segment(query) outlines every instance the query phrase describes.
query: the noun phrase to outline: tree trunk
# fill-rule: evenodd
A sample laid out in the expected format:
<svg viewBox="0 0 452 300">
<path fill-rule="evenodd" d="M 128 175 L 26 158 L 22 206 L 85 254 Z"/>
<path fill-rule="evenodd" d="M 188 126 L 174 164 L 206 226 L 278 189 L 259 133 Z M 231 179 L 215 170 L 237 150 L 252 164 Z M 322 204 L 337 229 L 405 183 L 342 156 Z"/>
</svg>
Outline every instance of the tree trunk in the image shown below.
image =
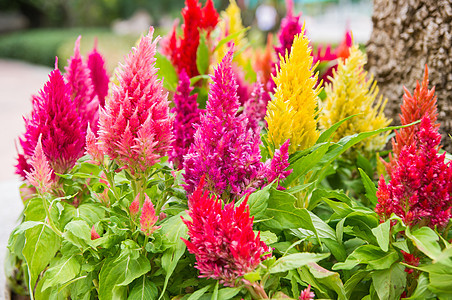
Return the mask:
<svg viewBox="0 0 452 300">
<path fill-rule="evenodd" d="M 416 80 L 422 81 L 424 65 L 428 64 L 430 81 L 429 88 L 435 85 L 438 107 L 438 120 L 441 124 L 440 133 L 441 131 L 443 149 L 452 152 L 452 139 L 447 135 L 452 134 L 452 0 L 374 0 L 373 25 L 373 31 L 367 46 L 368 62 L 369 71 L 374 74 L 382 94 L 389 99 L 385 113 L 393 119 L 394 124 L 399 124 L 400 120 L 398 116 L 402 102 L 403 85 L 412 93 L 416 85 Z"/>
</svg>

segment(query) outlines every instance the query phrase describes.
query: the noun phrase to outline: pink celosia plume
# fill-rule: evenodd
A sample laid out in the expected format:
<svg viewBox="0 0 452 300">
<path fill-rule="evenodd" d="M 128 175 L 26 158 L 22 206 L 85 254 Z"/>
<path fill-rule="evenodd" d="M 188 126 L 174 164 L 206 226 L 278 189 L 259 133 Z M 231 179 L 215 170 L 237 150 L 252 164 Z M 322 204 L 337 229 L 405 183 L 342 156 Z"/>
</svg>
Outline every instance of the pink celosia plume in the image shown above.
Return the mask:
<svg viewBox="0 0 452 300">
<path fill-rule="evenodd" d="M 100 117 L 99 142 L 105 154 L 109 155 L 121 168 L 129 170 L 131 174 L 140 173 L 147 173 L 156 162 L 169 151 L 173 136 L 172 132 L 173 118 L 169 116 L 169 105 L 166 92 L 164 92 L 162 80 L 158 80 L 155 65 L 156 44 L 159 38 L 152 41 L 153 30 L 151 26 L 149 34 L 141 39 L 138 46 L 131 51 L 118 75 L 119 86 L 113 84 L 111 97 L 103 110 L 101 110 Z"/>
<path fill-rule="evenodd" d="M 382 175 L 377 193 L 378 202 L 375 209 L 383 221 L 393 213 L 402 218 L 405 224 L 412 226 L 416 224 L 427 225 L 431 227 L 447 225 L 451 216 L 452 198 L 452 166 L 450 162 L 445 163 L 445 154 L 438 155 L 438 147 L 440 143 L 441 137 L 436 128 L 428 117 L 424 117 L 421 122 L 417 136 L 414 144 L 404 146 L 392 170 L 390 183 L 386 184 Z"/>
<path fill-rule="evenodd" d="M 137 195 L 132 203 L 130 204 L 129 209 L 130 215 L 132 219 L 132 220 L 136 221 L 139 213 L 140 206 L 139 195 Z"/>
<path fill-rule="evenodd" d="M 184 240 L 190 253 L 196 255 L 196 268 L 201 272 L 200 277 L 212 278 L 220 281 L 224 285 L 233 287 L 237 285 L 237 280 L 241 276 L 256 269 L 260 262 L 270 256 L 271 248 L 261 241 L 259 234 L 255 234 L 252 227 L 254 217 L 249 217 L 249 208 L 247 202 L 247 198 L 236 208 L 233 203 L 226 204 L 222 209 L 222 202 L 215 196 L 209 196 L 208 191 L 202 191 L 203 180 L 189 199 L 189 214 L 191 220 L 182 219 L 188 228 L 188 233 L 190 241 Z"/>
<path fill-rule="evenodd" d="M 178 169 L 182 169 L 184 156 L 187 152 L 194 139 L 194 132 L 195 134 L 194 124 L 198 124 L 199 120 L 200 110 L 198 109 L 197 94 L 190 95 L 193 89 L 190 85 L 190 80 L 184 69 L 179 75 L 179 84 L 173 99 L 175 107 L 171 111 L 175 114 L 175 118 L 173 132 L 175 138 L 172 145 L 172 149 L 169 153 L 169 157 L 170 159 Z"/>
<path fill-rule="evenodd" d="M 140 228 L 142 232 L 149 236 L 150 235 L 156 230 L 162 226 L 154 226 L 157 221 L 158 221 L 158 217 L 155 212 L 154 206 L 149 198 L 146 193 L 145 196 L 145 200 L 143 205 L 141 214 L 140 219 Z"/>
<path fill-rule="evenodd" d="M 19 154 L 18 163 L 16 167 L 16 173 L 20 175 L 25 179 L 26 173 L 31 171 L 30 161 L 36 147 L 39 138 L 41 135 L 42 149 L 52 169 L 57 173 L 63 174 L 72 168 L 76 161 L 84 154 L 85 134 L 80 117 L 73 102 L 70 97 L 70 88 L 66 83 L 59 70 L 55 69 L 50 73 L 48 81 L 40 92 L 36 95 L 32 97 L 32 112 L 30 118 L 24 118 L 26 130 L 24 136 L 20 138 L 20 144 L 23 150 L 23 154 Z"/>
<path fill-rule="evenodd" d="M 48 193 L 51 190 L 53 182 L 52 177 L 52 170 L 50 167 L 46 157 L 43 151 L 41 141 L 41 136 L 40 136 L 33 155 L 30 162 L 32 169 L 31 173 L 27 173 L 26 179 L 30 182 L 31 186 L 32 185 L 42 194 Z"/>
<path fill-rule="evenodd" d="M 315 296 L 315 293 L 311 291 L 311 285 L 308 285 L 308 287 L 302 291 L 298 299 L 301 300 L 313 300 Z"/>
<path fill-rule="evenodd" d="M 247 128 L 251 129 L 255 134 L 259 135 L 261 130 L 259 122 L 264 122 L 264 118 L 266 114 L 267 105 L 270 99 L 270 95 L 266 92 L 262 83 L 258 80 L 255 84 L 250 98 L 245 102 L 244 107 L 244 113 L 248 119 L 248 123 Z"/>
<path fill-rule="evenodd" d="M 100 236 L 96 231 L 94 225 L 93 225 L 91 229 L 91 240 L 95 240 L 99 238 L 100 238 Z"/>
</svg>

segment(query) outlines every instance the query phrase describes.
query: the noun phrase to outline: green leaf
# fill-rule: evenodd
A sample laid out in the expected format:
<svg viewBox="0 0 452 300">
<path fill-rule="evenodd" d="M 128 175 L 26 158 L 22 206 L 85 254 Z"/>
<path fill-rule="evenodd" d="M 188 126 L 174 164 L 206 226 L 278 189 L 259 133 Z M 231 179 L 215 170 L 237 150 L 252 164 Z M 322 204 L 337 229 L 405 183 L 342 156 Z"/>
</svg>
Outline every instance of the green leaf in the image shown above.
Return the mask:
<svg viewBox="0 0 452 300">
<path fill-rule="evenodd" d="M 365 244 L 359 247 L 347 257 L 346 261 L 342 263 L 337 263 L 333 266 L 333 270 L 343 269 L 348 270 L 352 269 L 359 264 L 368 264 L 372 268 L 376 270 L 388 269 L 393 263 L 397 261 L 399 257 L 397 252 L 392 249 L 388 252 L 383 251 L 379 247 L 372 245 Z"/>
<path fill-rule="evenodd" d="M 320 266 L 316 263 L 308 263 L 307 266 L 311 274 L 322 284 L 335 291 L 338 295 L 338 299 L 348 299 L 341 279 L 339 273 L 330 271 Z"/>
<path fill-rule="evenodd" d="M 405 300 L 428 299 L 430 299 L 434 298 L 434 294 L 428 289 L 429 282 L 428 275 L 425 273 L 421 273 L 419 276 L 416 288 L 412 295 L 408 298 L 405 298 Z"/>
<path fill-rule="evenodd" d="M 65 227 L 63 235 L 64 238 L 69 241 L 76 246 L 82 249 L 85 249 L 91 241 L 91 232 L 90 234 L 91 229 L 85 221 L 81 220 L 76 220 L 68 223 Z"/>
<path fill-rule="evenodd" d="M 105 260 L 104 264 L 101 269 L 99 275 L 99 299 L 112 299 L 116 297 L 120 297 L 123 293 L 123 287 L 125 287 L 137 278 L 147 273 L 151 269 L 149 260 L 144 255 L 140 254 L 137 259 L 132 259 L 132 255 L 128 253 L 121 253 L 120 257 L 115 257 Z"/>
<path fill-rule="evenodd" d="M 40 273 L 45 269 L 60 247 L 60 237 L 56 234 L 47 225 L 41 224 L 30 228 L 25 231 L 25 244 L 22 253 L 26 261 L 29 275 L 29 290 L 34 290 L 34 287 Z"/>
<path fill-rule="evenodd" d="M 218 299 L 225 300 L 231 299 L 232 298 L 240 292 L 241 288 L 240 287 L 236 287 L 234 288 L 224 288 L 219 290 L 218 293 Z"/>
<path fill-rule="evenodd" d="M 330 144 L 326 143 L 304 156 L 302 156 L 295 161 L 291 163 L 288 169 L 293 169 L 293 172 L 282 182 L 285 187 L 291 186 L 290 185 L 301 176 L 304 175 L 316 166 L 328 150 Z"/>
<path fill-rule="evenodd" d="M 176 71 L 171 62 L 163 55 L 157 52 L 155 55 L 156 61 L 156 67 L 160 70 L 157 72 L 158 78 L 163 80 L 163 84 L 166 89 L 173 91 L 175 90 L 178 82 L 178 76 Z"/>
<path fill-rule="evenodd" d="M 344 287 L 346 294 L 347 299 L 351 299 L 352 293 L 353 293 L 355 288 L 363 279 L 369 275 L 371 271 L 365 270 L 358 270 L 360 271 L 354 273 L 346 282 L 344 286 Z"/>
<path fill-rule="evenodd" d="M 437 294 L 438 294 L 439 298 L 442 299 L 452 299 L 452 275 L 449 271 L 449 274 L 436 273 L 430 272 L 432 273 L 429 273 L 430 284 L 428 286 L 429 290 Z"/>
<path fill-rule="evenodd" d="M 387 221 L 372 229 L 372 232 L 375 236 L 377 240 L 378 244 L 383 251 L 388 251 L 390 234 L 390 220 L 387 220 Z"/>
<path fill-rule="evenodd" d="M 212 286 L 213 285 L 208 285 L 204 287 L 203 288 L 198 290 L 191 294 L 189 298 L 186 300 L 197 300 L 207 292 Z"/>
<path fill-rule="evenodd" d="M 316 253 L 294 253 L 296 254 L 291 254 L 284 256 L 280 258 L 273 264 L 269 270 L 271 274 L 275 273 L 284 272 L 294 269 L 298 268 L 309 263 L 313 263 L 321 260 L 326 258 L 331 254 L 327 253 L 318 254 Z"/>
<path fill-rule="evenodd" d="M 24 211 L 25 218 L 23 219 L 26 221 L 44 221 L 46 217 L 46 212 L 43 203 L 43 199 L 39 197 L 38 197 L 30 199 L 27 203 L 27 205 Z"/>
<path fill-rule="evenodd" d="M 208 70 L 209 64 L 209 50 L 207 46 L 206 40 L 205 33 L 201 34 L 200 35 L 199 42 L 197 50 L 196 59 L 196 63 L 198 71 L 201 74 L 206 74 Z"/>
<path fill-rule="evenodd" d="M 272 188 L 272 184 L 270 184 L 259 190 L 257 191 L 252 193 L 248 198 L 248 204 L 250 212 L 250 216 L 254 216 L 256 221 L 262 218 L 267 208 L 267 204 L 270 194 L 270 189 Z M 239 206 L 246 197 L 247 196 L 243 196 L 236 204 L 236 206 Z"/>
<path fill-rule="evenodd" d="M 372 272 L 371 277 L 372 275 L 373 285 L 377 293 L 380 300 L 400 299 L 400 296 L 405 289 L 406 283 L 406 272 L 404 271 L 405 267 L 398 263 L 394 263 L 389 269 L 377 271 Z"/>
<path fill-rule="evenodd" d="M 260 231 L 260 240 L 264 242 L 265 244 L 270 245 L 276 243 L 278 240 L 278 236 L 274 233 L 270 231 Z M 259 232 L 255 232 L 256 235 Z"/>
<path fill-rule="evenodd" d="M 146 275 L 141 276 L 143 277 L 138 278 L 134 281 L 134 285 L 129 295 L 128 300 L 156 300 L 158 297 L 158 290 L 155 284 L 149 280 L 146 276 Z"/>
<path fill-rule="evenodd" d="M 441 249 L 439 243 L 438 244 L 439 239 L 438 235 L 431 228 L 427 227 L 422 227 L 412 232 L 410 230 L 408 226 L 405 232 L 408 238 L 410 238 L 414 245 L 421 251 L 429 257 L 434 260 L 438 260 L 441 256 Z"/>
<path fill-rule="evenodd" d="M 80 264 L 74 255 L 67 257 L 62 257 L 56 258 L 56 262 L 50 265 L 50 268 L 46 272 L 48 279 L 44 283 L 41 290 L 44 290 L 52 286 L 56 286 L 60 284 L 63 284 L 71 280 L 76 277 L 80 270 L 81 265 Z"/>
<path fill-rule="evenodd" d="M 105 216 L 105 211 L 99 204 L 95 203 L 82 203 L 76 210 L 76 214 L 74 217 L 84 220 L 85 222 L 89 224 L 93 224 L 97 222 Z"/>
<path fill-rule="evenodd" d="M 165 291 L 168 284 L 169 279 L 174 271 L 177 265 L 179 260 L 185 252 L 186 248 L 185 244 L 181 238 L 187 239 L 188 237 L 187 231 L 188 231 L 187 227 L 183 222 L 181 217 L 187 218 L 186 212 L 182 212 L 177 215 L 169 218 L 162 225 L 161 232 L 167 238 L 163 241 L 167 248 L 163 254 L 161 261 L 163 269 L 166 273 L 162 292 L 161 293 L 159 299 L 163 297 Z"/>
<path fill-rule="evenodd" d="M 294 206 L 296 199 L 294 196 L 286 192 L 277 190 L 273 188 L 271 192 L 266 213 L 267 220 L 262 223 L 269 227 L 278 230 L 291 229 L 304 228 L 312 231 L 319 240 L 317 230 L 314 225 L 308 210 L 304 209 L 305 208 L 299 209 Z"/>
<path fill-rule="evenodd" d="M 329 147 L 328 152 L 325 154 L 320 163 L 323 165 L 327 165 L 334 161 L 338 157 L 343 153 L 354 145 L 358 143 L 366 138 L 373 136 L 386 131 L 394 130 L 410 126 L 418 123 L 421 121 L 417 121 L 407 125 L 397 126 L 388 127 L 379 129 L 372 131 L 358 133 L 348 136 L 344 137 L 339 141 L 335 144 Z"/>
<path fill-rule="evenodd" d="M 244 279 L 248 280 L 249 282 L 253 283 L 261 279 L 260 272 L 256 270 L 245 274 L 244 277 Z"/>
<path fill-rule="evenodd" d="M 356 114 L 348 117 L 334 124 L 329 128 L 321 133 L 321 134 L 316 142 L 316 144 L 325 143 L 323 142 L 328 142 L 332 135 L 343 123 L 352 118 L 360 114 Z"/>
<path fill-rule="evenodd" d="M 366 191 L 366 196 L 372 204 L 374 206 L 377 204 L 378 200 L 376 195 L 377 189 L 375 185 L 365 172 L 360 168 L 358 168 L 359 171 L 362 178 L 363 183 Z"/>
</svg>

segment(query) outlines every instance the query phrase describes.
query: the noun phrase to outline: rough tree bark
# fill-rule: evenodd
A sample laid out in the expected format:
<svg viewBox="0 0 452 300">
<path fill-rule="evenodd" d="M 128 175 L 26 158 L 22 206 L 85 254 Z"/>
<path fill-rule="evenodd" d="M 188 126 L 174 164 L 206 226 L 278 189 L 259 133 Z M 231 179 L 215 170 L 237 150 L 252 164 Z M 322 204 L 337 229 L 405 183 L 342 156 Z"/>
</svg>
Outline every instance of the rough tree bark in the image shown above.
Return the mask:
<svg viewBox="0 0 452 300">
<path fill-rule="evenodd" d="M 382 94 L 389 99 L 385 113 L 393 119 L 395 124 L 399 123 L 400 106 L 402 102 L 403 86 L 412 92 L 416 84 L 416 80 L 422 81 L 424 65 L 428 64 L 430 81 L 429 88 L 435 86 L 439 113 L 438 120 L 441 124 L 442 144 L 447 152 L 452 152 L 452 141 L 447 135 L 452 133 L 452 0 L 374 0 L 373 23 L 373 31 L 367 46 L 368 62 L 369 71 L 374 74 Z"/>
</svg>

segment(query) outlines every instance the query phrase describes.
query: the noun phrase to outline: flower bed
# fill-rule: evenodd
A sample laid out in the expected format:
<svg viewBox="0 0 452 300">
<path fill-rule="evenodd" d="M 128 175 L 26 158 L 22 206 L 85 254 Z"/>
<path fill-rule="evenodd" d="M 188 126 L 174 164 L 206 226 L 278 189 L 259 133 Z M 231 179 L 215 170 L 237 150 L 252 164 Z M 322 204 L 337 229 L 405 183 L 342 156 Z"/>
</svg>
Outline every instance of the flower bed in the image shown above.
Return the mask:
<svg viewBox="0 0 452 300">
<path fill-rule="evenodd" d="M 58 69 L 58 61 L 43 89 L 33 97 L 33 111 L 25 120 L 26 132 L 20 139 L 17 172 L 24 180 L 21 190 L 24 203 L 23 222 L 10 234 L 8 264 L 15 267 L 15 273 L 7 275 L 14 291 L 29 294 L 32 299 L 288 299 L 338 298 L 349 299 L 449 298 L 452 294 L 450 217 L 452 189 L 452 167 L 446 153 L 441 154 L 434 89 L 428 90 L 428 70 L 412 94 L 407 89 L 402 106 L 401 126 L 385 127 L 391 122 L 383 115 L 384 99 L 375 100 L 379 90 L 364 70 L 366 57 L 352 42 L 350 33 L 337 49 L 313 52 L 299 19 L 289 9 L 279 34 L 279 45 L 258 54 L 248 47 L 238 8 L 233 0 L 221 18 L 210 0 L 202 7 L 197 0 L 187 0 L 183 11 L 184 23 L 180 37 L 174 31 L 163 39 L 153 37 L 153 27 L 137 44 L 109 79 L 102 56 L 94 47 L 85 60 L 79 51 L 79 40 L 63 74 Z M 396 130 L 390 155 L 383 150 L 392 130 Z M 325 88 L 317 70 L 330 75 Z"/>
</svg>

